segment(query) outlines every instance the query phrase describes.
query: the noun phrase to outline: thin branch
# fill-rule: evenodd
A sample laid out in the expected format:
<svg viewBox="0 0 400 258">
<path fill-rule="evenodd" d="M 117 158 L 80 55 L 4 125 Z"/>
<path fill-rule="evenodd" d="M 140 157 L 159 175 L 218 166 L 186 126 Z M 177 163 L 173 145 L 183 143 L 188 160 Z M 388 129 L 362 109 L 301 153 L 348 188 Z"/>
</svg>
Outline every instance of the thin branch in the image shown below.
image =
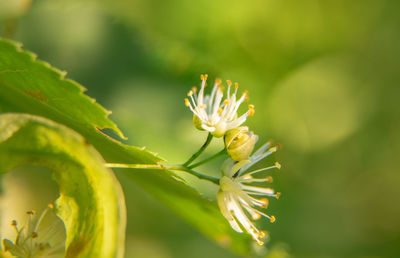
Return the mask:
<svg viewBox="0 0 400 258">
<path fill-rule="evenodd" d="M 183 165 L 183 166 L 188 167 L 188 165 L 194 161 L 207 147 L 210 143 L 213 137 L 211 133 L 209 133 L 207 138 L 205 142 L 202 147 L 187 160 Z"/>
</svg>

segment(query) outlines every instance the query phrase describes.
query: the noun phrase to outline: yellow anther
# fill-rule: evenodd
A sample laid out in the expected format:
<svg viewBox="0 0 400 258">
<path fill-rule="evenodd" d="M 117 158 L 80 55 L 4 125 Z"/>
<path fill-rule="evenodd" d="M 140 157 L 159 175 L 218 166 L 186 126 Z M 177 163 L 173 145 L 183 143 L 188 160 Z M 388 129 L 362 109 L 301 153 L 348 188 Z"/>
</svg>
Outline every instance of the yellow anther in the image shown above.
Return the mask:
<svg viewBox="0 0 400 258">
<path fill-rule="evenodd" d="M 207 80 L 208 76 L 208 74 L 205 74 L 204 76 L 204 80 Z"/>
<path fill-rule="evenodd" d="M 191 90 L 190 90 L 187 95 L 189 97 L 191 97 L 193 95 L 193 91 Z"/>
<path fill-rule="evenodd" d="M 264 231 L 261 231 L 259 234 L 260 239 L 261 238 L 264 238 L 266 234 Z"/>
<path fill-rule="evenodd" d="M 230 86 L 232 85 L 232 82 L 229 80 L 226 81 L 229 87 Z"/>
<path fill-rule="evenodd" d="M 267 182 L 272 183 L 273 182 L 273 178 L 271 176 L 267 176 L 266 179 Z"/>
<path fill-rule="evenodd" d="M 16 220 L 12 220 L 11 225 L 13 226 L 17 226 L 17 221 Z"/>
<path fill-rule="evenodd" d="M 197 87 L 195 86 L 193 86 L 191 90 L 195 93 L 197 92 Z"/>
<path fill-rule="evenodd" d="M 275 164 L 276 168 L 280 169 L 281 168 L 281 164 L 277 162 L 275 162 Z"/>
<path fill-rule="evenodd" d="M 201 73 L 200 77 L 203 82 L 205 79 L 204 75 L 202 74 Z"/>
<path fill-rule="evenodd" d="M 248 114 L 250 116 L 254 116 L 255 112 L 255 110 L 253 109 L 249 109 Z"/>
<path fill-rule="evenodd" d="M 220 85 L 222 81 L 220 81 L 222 80 L 218 78 L 215 80 L 215 84 L 216 84 Z"/>
<path fill-rule="evenodd" d="M 279 193 L 278 191 L 275 195 L 276 199 L 279 199 L 281 195 L 280 191 Z"/>
<path fill-rule="evenodd" d="M 249 109 L 254 109 L 255 107 L 255 106 L 251 104 L 249 105 L 248 106 Z"/>
<path fill-rule="evenodd" d="M 185 98 L 185 106 L 189 107 L 190 105 L 189 99 Z"/>
<path fill-rule="evenodd" d="M 276 219 L 275 216 L 271 215 L 273 216 L 270 216 L 270 222 L 273 223 L 277 220 Z"/>
<path fill-rule="evenodd" d="M 263 204 L 264 205 L 260 207 L 267 209 L 265 208 L 268 208 L 269 202 L 270 201 L 266 198 L 262 198 L 260 200 Z"/>
<path fill-rule="evenodd" d="M 230 99 L 226 99 L 225 98 L 224 103 L 225 106 L 229 104 L 230 103 Z"/>
<path fill-rule="evenodd" d="M 238 83 L 236 82 L 235 81 L 234 86 L 237 90 L 238 86 Z"/>
<path fill-rule="evenodd" d="M 247 96 L 248 94 L 248 90 L 244 90 L 246 91 L 243 91 L 243 94 Z"/>
<path fill-rule="evenodd" d="M 54 204 L 50 203 L 49 205 L 48 203 L 48 207 L 52 209 L 54 209 Z"/>
<path fill-rule="evenodd" d="M 223 111 L 222 107 L 221 109 L 220 107 L 217 112 L 219 114 L 221 114 Z"/>
<path fill-rule="evenodd" d="M 257 244 L 260 246 L 261 246 L 265 243 L 264 242 L 258 239 L 256 239 Z"/>
<path fill-rule="evenodd" d="M 277 147 L 276 146 L 271 148 L 268 150 L 272 153 L 277 151 Z"/>
</svg>

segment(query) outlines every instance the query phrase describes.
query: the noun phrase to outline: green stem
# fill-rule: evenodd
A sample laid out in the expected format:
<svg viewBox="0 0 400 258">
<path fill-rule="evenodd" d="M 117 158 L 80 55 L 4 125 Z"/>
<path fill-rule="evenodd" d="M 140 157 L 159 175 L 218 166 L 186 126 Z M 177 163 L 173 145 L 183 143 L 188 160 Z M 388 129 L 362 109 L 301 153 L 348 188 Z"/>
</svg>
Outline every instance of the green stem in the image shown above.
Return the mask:
<svg viewBox="0 0 400 258">
<path fill-rule="evenodd" d="M 205 143 L 201 146 L 201 148 L 188 159 L 188 160 L 182 165 L 186 167 L 198 157 L 207 147 L 210 143 L 213 137 L 211 133 L 209 133 Z"/>
<path fill-rule="evenodd" d="M 195 176 L 200 179 L 206 180 L 218 185 L 219 184 L 219 180 L 220 179 L 209 176 L 201 174 L 183 165 L 173 165 L 151 164 L 132 164 L 112 163 L 106 163 L 105 166 L 111 168 L 126 168 L 147 169 L 168 170 L 174 170 L 183 171 Z"/>
<path fill-rule="evenodd" d="M 225 154 L 226 154 L 226 150 L 224 147 L 224 149 L 212 156 L 201 161 L 196 163 L 189 166 L 187 167 L 190 169 L 196 168 L 197 167 L 201 165 L 217 158 Z"/>
</svg>

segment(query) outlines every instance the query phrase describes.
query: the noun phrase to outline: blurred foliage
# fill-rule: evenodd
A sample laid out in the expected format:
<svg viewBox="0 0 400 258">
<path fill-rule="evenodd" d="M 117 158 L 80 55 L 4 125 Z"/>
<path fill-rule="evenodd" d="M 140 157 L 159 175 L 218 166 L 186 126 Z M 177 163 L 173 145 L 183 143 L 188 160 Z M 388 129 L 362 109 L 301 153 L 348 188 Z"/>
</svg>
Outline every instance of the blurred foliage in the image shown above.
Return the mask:
<svg viewBox="0 0 400 258">
<path fill-rule="evenodd" d="M 2 35 L 24 42 L 25 46 L 56 66 L 69 71 L 69 76 L 89 88 L 88 94 L 114 112 L 112 116 L 133 145 L 146 146 L 172 162 L 181 162 L 200 145 L 206 136 L 196 131 L 191 123 L 191 116 L 182 103 L 185 93 L 195 84 L 199 84 L 199 74 L 206 72 L 213 78 L 231 79 L 250 91 L 250 102 L 256 106 L 256 114 L 247 124 L 261 136 L 261 142 L 270 138 L 282 144 L 283 148 L 277 155 L 284 168 L 275 176 L 274 188 L 282 192 L 282 198 L 270 204 L 271 213 L 277 216 L 277 223 L 262 225 L 270 231 L 271 241 L 267 246 L 271 257 L 275 254 L 309 257 L 356 256 L 400 257 L 400 207 L 396 202 L 400 195 L 398 154 L 400 150 L 399 87 L 400 75 L 397 62 L 400 58 L 400 2 L 395 0 L 320 1 L 316 0 L 256 0 L 249 3 L 241 1 L 181 1 L 107 0 L 97 1 L 35 0 L 30 7 L 7 12 L 0 8 Z M 128 211 L 128 257 L 210 257 L 235 257 L 197 233 L 125 178 L 125 171 L 117 173 L 126 192 Z M 195 185 L 212 199 L 215 189 L 194 180 Z M 218 167 L 211 164 L 203 172 L 219 176 Z M 14 0 L 0 0 L 1 8 Z M 214 144 L 209 153 L 220 148 Z"/>
</svg>

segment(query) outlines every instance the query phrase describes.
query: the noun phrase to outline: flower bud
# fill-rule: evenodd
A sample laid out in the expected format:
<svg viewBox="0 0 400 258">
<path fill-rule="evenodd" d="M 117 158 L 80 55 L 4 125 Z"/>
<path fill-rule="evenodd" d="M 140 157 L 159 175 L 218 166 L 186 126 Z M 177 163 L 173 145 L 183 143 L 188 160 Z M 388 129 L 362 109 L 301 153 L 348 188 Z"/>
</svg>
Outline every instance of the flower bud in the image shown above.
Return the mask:
<svg viewBox="0 0 400 258">
<path fill-rule="evenodd" d="M 248 127 L 237 127 L 239 128 L 232 129 L 226 132 L 224 139 L 227 152 L 232 160 L 238 161 L 248 159 L 249 155 L 252 153 L 253 149 L 258 137 L 251 131 L 248 130 Z"/>
</svg>

